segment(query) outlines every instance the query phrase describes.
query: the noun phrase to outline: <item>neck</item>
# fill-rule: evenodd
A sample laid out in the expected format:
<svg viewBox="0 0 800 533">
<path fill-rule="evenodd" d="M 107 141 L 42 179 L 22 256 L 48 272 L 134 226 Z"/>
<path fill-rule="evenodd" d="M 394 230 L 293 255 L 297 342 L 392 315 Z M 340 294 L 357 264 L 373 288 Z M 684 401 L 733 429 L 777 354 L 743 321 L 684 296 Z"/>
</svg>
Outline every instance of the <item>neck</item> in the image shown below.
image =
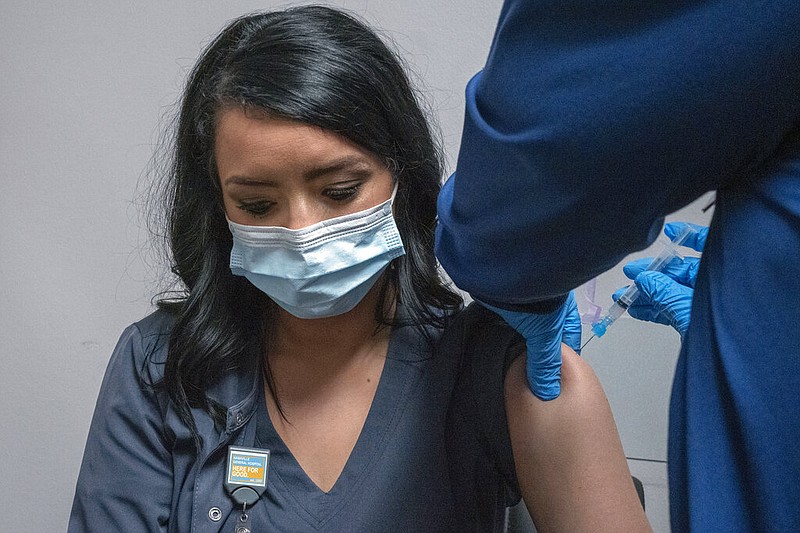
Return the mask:
<svg viewBox="0 0 800 533">
<path fill-rule="evenodd" d="M 325 403 L 337 391 L 351 391 L 370 383 L 376 384 L 380 376 L 388 349 L 390 327 L 379 327 L 375 314 L 380 288 L 376 285 L 354 309 L 341 315 L 327 318 L 307 320 L 297 318 L 280 309 L 273 323 L 274 329 L 267 357 L 275 389 L 282 405 L 281 415 L 286 416 L 302 411 L 304 405 Z M 266 392 L 271 399 L 274 391 L 270 390 Z"/>
<path fill-rule="evenodd" d="M 369 292 L 355 308 L 348 312 L 337 316 L 315 319 L 300 319 L 279 308 L 274 323 L 273 343 L 269 351 L 271 358 L 288 359 L 299 364 L 306 362 L 326 366 L 370 352 L 375 345 L 388 336 L 388 328 L 379 326 L 375 312 L 380 294 L 380 281 Z M 394 304 L 387 310 L 394 312 Z"/>
</svg>

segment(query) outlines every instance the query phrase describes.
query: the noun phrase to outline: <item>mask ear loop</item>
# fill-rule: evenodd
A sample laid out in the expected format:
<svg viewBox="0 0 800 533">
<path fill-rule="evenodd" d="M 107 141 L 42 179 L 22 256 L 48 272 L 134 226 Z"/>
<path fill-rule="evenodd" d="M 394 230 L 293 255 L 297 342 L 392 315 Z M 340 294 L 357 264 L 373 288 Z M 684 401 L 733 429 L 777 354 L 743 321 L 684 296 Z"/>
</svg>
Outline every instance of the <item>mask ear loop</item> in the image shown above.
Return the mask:
<svg viewBox="0 0 800 533">
<path fill-rule="evenodd" d="M 394 217 L 394 203 L 399 186 L 399 179 L 396 178 L 394 184 L 393 190 L 389 200 L 389 204 L 391 208 L 392 217 Z M 389 270 L 393 271 L 397 271 L 396 261 L 400 258 L 395 258 L 397 259 L 392 260 L 389 266 Z"/>
<path fill-rule="evenodd" d="M 383 213 L 387 215 L 391 213 L 392 217 L 394 216 L 394 203 L 399 186 L 399 180 L 395 180 L 393 190 L 390 198 L 381 204 Z"/>
</svg>

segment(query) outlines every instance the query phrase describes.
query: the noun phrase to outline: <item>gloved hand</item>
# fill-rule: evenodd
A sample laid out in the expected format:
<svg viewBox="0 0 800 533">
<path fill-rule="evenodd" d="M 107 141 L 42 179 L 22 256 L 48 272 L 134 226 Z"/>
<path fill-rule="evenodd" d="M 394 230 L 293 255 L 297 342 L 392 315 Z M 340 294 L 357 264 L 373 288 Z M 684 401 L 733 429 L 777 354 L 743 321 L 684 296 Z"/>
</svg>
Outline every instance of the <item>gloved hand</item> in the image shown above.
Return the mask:
<svg viewBox="0 0 800 533">
<path fill-rule="evenodd" d="M 545 401 L 554 399 L 560 395 L 561 342 L 565 343 L 578 353 L 581 339 L 581 321 L 574 295 L 571 291 L 566 301 L 559 309 L 547 314 L 538 314 L 504 310 L 480 302 L 486 307 L 499 315 L 526 339 L 527 357 L 527 376 L 529 386 L 534 395 Z"/>
<path fill-rule="evenodd" d="M 660 272 L 645 270 L 652 258 L 645 258 L 630 262 L 623 267 L 623 271 L 627 277 L 633 280 L 640 292 L 639 298 L 628 308 L 628 312 L 633 318 L 672 326 L 683 337 L 688 329 L 694 288 L 700 260 L 695 257 L 686 257 L 682 260 L 674 259 Z M 675 222 L 665 224 L 664 232 L 672 240 L 687 224 L 697 231 L 690 235 L 683 244 L 697 251 L 703 250 L 709 228 L 683 222 Z M 611 296 L 616 302 L 628 287 L 623 287 Z"/>
</svg>

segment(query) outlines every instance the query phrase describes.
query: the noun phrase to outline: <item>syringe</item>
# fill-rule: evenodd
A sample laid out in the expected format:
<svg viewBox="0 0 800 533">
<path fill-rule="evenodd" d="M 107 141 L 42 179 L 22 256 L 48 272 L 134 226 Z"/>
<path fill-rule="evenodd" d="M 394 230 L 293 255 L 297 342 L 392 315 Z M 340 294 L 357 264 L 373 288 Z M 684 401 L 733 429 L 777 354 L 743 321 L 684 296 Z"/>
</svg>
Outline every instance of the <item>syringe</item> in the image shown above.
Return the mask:
<svg viewBox="0 0 800 533">
<path fill-rule="evenodd" d="M 592 325 L 593 336 L 584 343 L 584 347 L 594 336 L 601 337 L 606 333 L 608 327 L 612 325 L 635 302 L 639 295 L 639 291 L 634 282 L 630 286 L 610 308 L 606 315 Z M 665 243 L 661 252 L 648 265 L 647 270 L 654 271 L 662 271 L 667 264 L 675 257 L 682 257 L 677 250 L 677 247 L 683 244 L 691 234 L 695 233 L 696 230 L 687 224 L 684 228 L 671 242 Z"/>
</svg>

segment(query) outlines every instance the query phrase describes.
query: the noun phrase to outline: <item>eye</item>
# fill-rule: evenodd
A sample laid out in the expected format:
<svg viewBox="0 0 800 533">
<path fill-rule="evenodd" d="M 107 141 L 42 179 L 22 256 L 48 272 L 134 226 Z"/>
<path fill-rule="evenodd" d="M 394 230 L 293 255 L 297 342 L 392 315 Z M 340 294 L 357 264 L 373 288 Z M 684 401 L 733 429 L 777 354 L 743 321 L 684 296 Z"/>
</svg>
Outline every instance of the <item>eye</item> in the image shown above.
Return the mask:
<svg viewBox="0 0 800 533">
<path fill-rule="evenodd" d="M 240 201 L 237 207 L 251 216 L 256 217 L 254 218 L 262 217 L 268 214 L 275 202 L 264 200 L 258 200 L 256 201 Z"/>
<path fill-rule="evenodd" d="M 344 202 L 353 198 L 357 195 L 361 187 L 361 183 L 351 185 L 334 187 L 323 190 L 323 194 L 332 200 L 338 202 Z"/>
</svg>

